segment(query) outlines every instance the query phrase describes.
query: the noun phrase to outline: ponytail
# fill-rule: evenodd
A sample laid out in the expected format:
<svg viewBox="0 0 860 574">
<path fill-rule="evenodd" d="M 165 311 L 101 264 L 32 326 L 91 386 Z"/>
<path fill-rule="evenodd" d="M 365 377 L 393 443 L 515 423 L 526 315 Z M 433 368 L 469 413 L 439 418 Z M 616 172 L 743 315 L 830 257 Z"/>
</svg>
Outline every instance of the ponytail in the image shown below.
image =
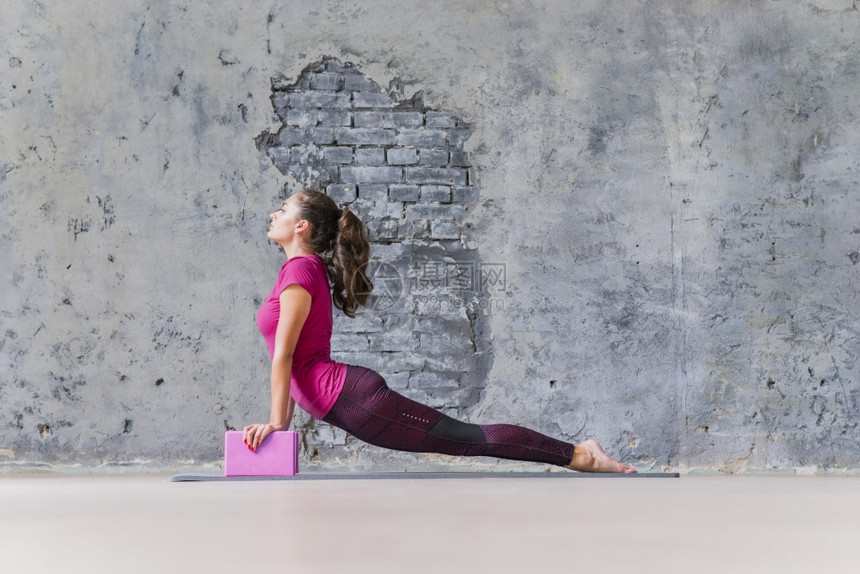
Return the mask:
<svg viewBox="0 0 860 574">
<path fill-rule="evenodd" d="M 320 192 L 312 190 L 304 190 L 297 193 L 301 199 L 298 211 L 300 219 L 305 219 L 311 224 L 311 232 L 308 241 L 313 251 L 322 258 L 326 265 L 327 274 L 332 286 L 332 296 L 333 304 L 348 316 L 354 319 L 357 307 L 365 304 L 374 286 L 366 274 L 367 266 L 370 256 L 370 246 L 364 226 L 360 219 L 348 209 L 340 210 L 330 197 Z"/>
<path fill-rule="evenodd" d="M 370 246 L 361 220 L 348 209 L 343 209 L 338 222 L 338 233 L 334 241 L 333 251 L 328 268 L 329 277 L 332 282 L 332 295 L 334 305 L 348 316 L 354 319 L 356 307 L 365 304 L 370 295 L 373 285 L 365 273 L 370 256 Z"/>
</svg>

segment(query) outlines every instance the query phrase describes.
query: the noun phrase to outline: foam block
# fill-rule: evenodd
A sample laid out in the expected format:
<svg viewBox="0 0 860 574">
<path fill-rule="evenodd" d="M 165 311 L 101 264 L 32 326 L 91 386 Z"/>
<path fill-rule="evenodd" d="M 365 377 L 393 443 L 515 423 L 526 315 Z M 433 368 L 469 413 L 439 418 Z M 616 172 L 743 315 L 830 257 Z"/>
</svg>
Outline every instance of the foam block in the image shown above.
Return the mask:
<svg viewBox="0 0 860 574">
<path fill-rule="evenodd" d="M 243 431 L 225 431 L 225 458 L 224 473 L 225 477 L 238 476 L 291 476 L 298 473 L 298 434 L 293 431 L 275 431 L 269 434 L 260 446 L 254 452 L 243 442 Z"/>
</svg>

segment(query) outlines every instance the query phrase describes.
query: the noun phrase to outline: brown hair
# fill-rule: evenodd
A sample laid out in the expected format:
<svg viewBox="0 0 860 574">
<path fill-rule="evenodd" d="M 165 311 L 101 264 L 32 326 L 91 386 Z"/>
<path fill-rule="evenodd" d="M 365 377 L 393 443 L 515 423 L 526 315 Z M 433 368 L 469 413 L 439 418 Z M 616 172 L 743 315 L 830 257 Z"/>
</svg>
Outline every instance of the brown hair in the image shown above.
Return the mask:
<svg viewBox="0 0 860 574">
<path fill-rule="evenodd" d="M 363 223 L 356 215 L 347 209 L 340 210 L 333 199 L 323 193 L 313 190 L 303 190 L 296 193 L 299 197 L 298 218 L 307 220 L 312 228 L 308 240 L 314 253 L 320 256 L 325 263 L 329 279 L 332 285 L 332 297 L 334 305 L 348 316 L 354 319 L 356 307 L 365 304 L 370 295 L 373 285 L 365 273 L 370 256 L 370 247 Z"/>
</svg>

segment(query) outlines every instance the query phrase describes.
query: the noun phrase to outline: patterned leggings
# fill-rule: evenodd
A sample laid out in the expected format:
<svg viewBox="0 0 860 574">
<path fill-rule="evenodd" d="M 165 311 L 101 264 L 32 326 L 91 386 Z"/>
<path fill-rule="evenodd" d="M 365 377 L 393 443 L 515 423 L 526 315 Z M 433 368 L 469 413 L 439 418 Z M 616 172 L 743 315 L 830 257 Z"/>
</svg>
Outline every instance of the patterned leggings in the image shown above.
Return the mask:
<svg viewBox="0 0 860 574">
<path fill-rule="evenodd" d="M 349 364 L 343 389 L 337 400 L 323 420 L 370 444 L 389 449 L 414 452 L 429 452 L 460 456 L 485 456 L 566 466 L 571 462 L 575 445 L 557 440 L 526 428 L 508 424 L 478 425 L 458 421 L 432 408 L 409 399 L 388 388 L 386 382 L 377 372 Z"/>
</svg>

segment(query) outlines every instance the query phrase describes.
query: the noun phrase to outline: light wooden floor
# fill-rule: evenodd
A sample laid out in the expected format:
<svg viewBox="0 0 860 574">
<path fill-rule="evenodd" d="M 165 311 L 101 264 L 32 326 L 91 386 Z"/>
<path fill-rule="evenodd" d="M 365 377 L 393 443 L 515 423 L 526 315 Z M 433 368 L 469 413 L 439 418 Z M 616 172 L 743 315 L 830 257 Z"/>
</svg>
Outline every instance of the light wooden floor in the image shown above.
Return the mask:
<svg viewBox="0 0 860 574">
<path fill-rule="evenodd" d="M 268 573 L 277 572 L 402 574 L 580 572 L 683 573 L 860 572 L 860 476 L 683 476 L 679 479 L 633 480 L 618 479 L 582 480 L 499 479 L 197 483 L 169 483 L 163 475 L 0 475 L 0 572 L 6 574 L 53 573 Z"/>
</svg>

